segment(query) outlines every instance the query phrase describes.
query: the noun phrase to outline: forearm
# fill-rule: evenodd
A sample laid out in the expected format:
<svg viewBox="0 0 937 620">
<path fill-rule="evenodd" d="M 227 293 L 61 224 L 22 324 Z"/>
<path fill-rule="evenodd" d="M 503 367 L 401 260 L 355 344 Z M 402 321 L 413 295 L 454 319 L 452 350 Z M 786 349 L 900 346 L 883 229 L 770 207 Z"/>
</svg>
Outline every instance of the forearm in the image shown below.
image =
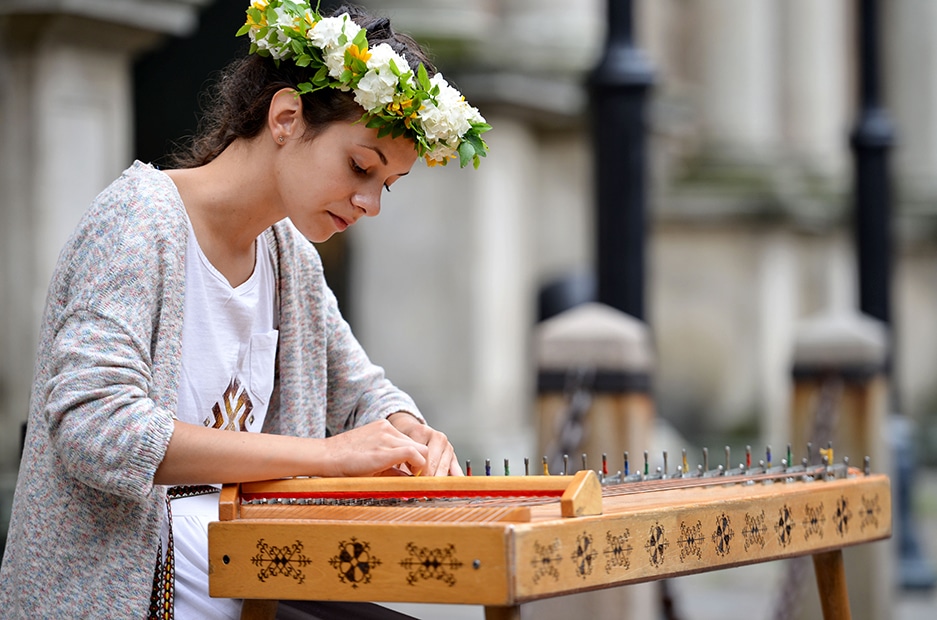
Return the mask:
<svg viewBox="0 0 937 620">
<path fill-rule="evenodd" d="M 169 485 L 238 482 L 296 476 L 363 476 L 372 475 L 402 464 L 412 471 L 421 471 L 426 467 L 427 446 L 399 431 L 386 419 L 326 439 L 304 438 L 258 433 L 223 431 L 175 421 L 173 434 L 163 460 L 154 477 L 154 484 Z"/>
<path fill-rule="evenodd" d="M 164 458 L 155 474 L 154 483 L 165 485 L 223 483 L 270 479 L 300 475 L 330 475 L 322 439 L 308 439 L 259 433 L 221 431 L 175 421 L 173 434 Z"/>
</svg>

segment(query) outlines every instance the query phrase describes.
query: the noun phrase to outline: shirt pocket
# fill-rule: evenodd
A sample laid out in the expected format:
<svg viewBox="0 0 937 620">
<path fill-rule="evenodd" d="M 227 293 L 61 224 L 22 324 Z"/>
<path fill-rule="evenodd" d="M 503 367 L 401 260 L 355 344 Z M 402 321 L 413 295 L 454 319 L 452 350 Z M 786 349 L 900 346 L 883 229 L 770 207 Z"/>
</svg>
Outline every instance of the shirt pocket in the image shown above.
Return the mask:
<svg viewBox="0 0 937 620">
<path fill-rule="evenodd" d="M 250 341 L 250 378 L 249 382 L 251 395 L 261 404 L 266 405 L 271 395 L 274 381 L 275 365 L 278 342 L 278 330 L 271 331 L 252 335 Z"/>
</svg>

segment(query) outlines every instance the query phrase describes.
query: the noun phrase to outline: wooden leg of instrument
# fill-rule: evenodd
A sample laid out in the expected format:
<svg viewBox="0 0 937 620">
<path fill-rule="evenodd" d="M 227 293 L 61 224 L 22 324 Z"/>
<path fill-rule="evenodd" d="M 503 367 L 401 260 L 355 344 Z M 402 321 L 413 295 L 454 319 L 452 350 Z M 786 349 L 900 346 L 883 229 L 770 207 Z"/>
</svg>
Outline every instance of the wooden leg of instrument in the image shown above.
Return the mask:
<svg viewBox="0 0 937 620">
<path fill-rule="evenodd" d="M 274 620 L 276 616 L 278 605 L 278 600 L 244 599 L 240 619 L 242 620 Z"/>
<path fill-rule="evenodd" d="M 515 605 L 513 606 L 485 606 L 485 620 L 521 620 L 520 605 Z"/>
<path fill-rule="evenodd" d="M 836 550 L 813 555 L 813 559 L 815 572 L 824 620 L 850 620 L 851 616 L 846 581 L 842 550 Z"/>
</svg>

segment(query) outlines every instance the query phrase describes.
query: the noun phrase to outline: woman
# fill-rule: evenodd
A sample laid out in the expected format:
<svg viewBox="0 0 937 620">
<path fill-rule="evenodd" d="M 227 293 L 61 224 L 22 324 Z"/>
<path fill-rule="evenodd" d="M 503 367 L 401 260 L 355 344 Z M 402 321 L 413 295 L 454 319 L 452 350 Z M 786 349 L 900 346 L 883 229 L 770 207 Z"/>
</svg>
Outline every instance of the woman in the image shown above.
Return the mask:
<svg viewBox="0 0 937 620">
<path fill-rule="evenodd" d="M 445 435 L 427 425 L 412 400 L 370 362 L 340 314 L 311 241 L 322 241 L 380 210 L 380 195 L 407 174 L 419 155 L 433 165 L 458 156 L 463 165 L 485 155 L 484 120 L 429 65 L 413 40 L 393 32 L 387 22 L 344 7 L 325 18 L 302 2 L 254 0 L 242 32 L 251 38 L 251 54 L 231 66 L 220 79 L 204 132 L 175 169 L 162 172 L 138 161 L 98 197 L 63 250 L 51 283 L 41 335 L 26 441 L 0 580 L 0 606 L 5 617 L 167 617 L 238 617 L 240 602 L 207 597 L 207 523 L 217 518 L 217 484 L 300 475 L 354 476 L 384 473 L 460 475 L 457 458 Z"/>
</svg>

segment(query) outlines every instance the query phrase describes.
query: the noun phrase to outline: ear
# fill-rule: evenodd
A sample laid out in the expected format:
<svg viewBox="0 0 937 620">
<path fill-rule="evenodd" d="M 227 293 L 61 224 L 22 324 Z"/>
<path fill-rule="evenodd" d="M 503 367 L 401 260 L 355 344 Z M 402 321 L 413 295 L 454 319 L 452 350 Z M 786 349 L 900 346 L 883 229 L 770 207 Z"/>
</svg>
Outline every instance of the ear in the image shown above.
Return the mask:
<svg viewBox="0 0 937 620">
<path fill-rule="evenodd" d="M 294 135 L 299 135 L 303 124 L 302 117 L 302 101 L 297 92 L 291 88 L 282 88 L 272 97 L 268 113 L 268 127 L 271 137 L 277 144 L 281 144 Z"/>
</svg>

